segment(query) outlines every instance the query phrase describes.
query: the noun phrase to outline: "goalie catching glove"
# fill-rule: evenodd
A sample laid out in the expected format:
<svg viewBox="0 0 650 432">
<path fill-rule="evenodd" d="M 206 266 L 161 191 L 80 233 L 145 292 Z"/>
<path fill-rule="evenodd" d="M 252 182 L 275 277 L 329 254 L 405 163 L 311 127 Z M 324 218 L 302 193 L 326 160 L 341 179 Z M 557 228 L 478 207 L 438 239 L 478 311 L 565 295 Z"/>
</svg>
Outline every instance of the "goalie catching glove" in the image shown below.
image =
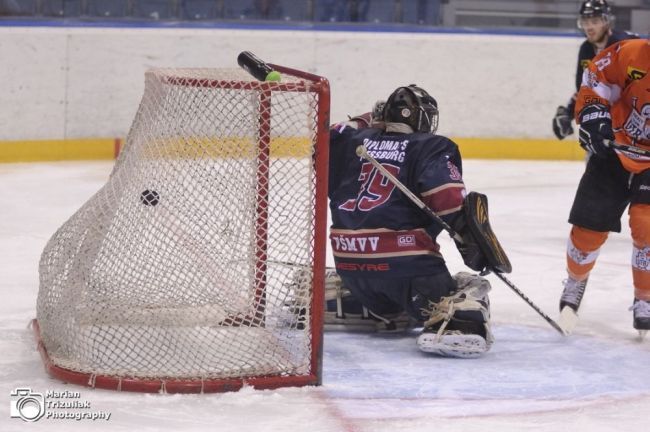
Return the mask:
<svg viewBox="0 0 650 432">
<path fill-rule="evenodd" d="M 455 230 L 462 237 L 463 243 L 456 242 L 457 247 L 466 265 L 473 270 L 482 271 L 487 268 L 500 273 L 510 273 L 512 268 L 507 256 L 497 239 L 489 223 L 488 210 L 488 204 L 486 195 L 475 192 L 470 192 L 465 199 L 463 204 L 462 215 L 455 225 Z"/>
</svg>

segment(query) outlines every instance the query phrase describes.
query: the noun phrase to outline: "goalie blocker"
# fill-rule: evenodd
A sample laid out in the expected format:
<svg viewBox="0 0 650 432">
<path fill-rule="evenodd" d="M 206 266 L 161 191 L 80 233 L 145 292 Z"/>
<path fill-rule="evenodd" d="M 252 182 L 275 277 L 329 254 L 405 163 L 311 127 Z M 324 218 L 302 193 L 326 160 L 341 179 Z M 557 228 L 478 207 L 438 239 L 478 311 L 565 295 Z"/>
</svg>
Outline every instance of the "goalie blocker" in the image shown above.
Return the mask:
<svg viewBox="0 0 650 432">
<path fill-rule="evenodd" d="M 499 242 L 489 223 L 488 206 L 487 196 L 483 194 L 475 192 L 470 192 L 466 197 L 463 204 L 463 210 L 467 225 L 464 230 L 459 230 L 463 240 L 463 244 L 458 248 L 462 250 L 470 248 L 475 244 L 478 248 L 487 262 L 486 265 L 488 269 L 498 273 L 509 273 L 513 270 L 511 264 L 505 252 Z M 464 253 L 463 256 L 468 266 L 475 268 L 467 262 L 468 258 Z"/>
</svg>

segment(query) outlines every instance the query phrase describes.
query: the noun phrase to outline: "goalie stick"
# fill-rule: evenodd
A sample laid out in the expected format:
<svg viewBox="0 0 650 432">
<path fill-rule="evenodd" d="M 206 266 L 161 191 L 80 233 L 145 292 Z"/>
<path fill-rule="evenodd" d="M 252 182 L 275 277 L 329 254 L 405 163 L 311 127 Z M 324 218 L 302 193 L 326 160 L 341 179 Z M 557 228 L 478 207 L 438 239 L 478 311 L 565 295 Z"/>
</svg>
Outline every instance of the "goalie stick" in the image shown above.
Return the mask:
<svg viewBox="0 0 650 432">
<path fill-rule="evenodd" d="M 418 197 L 387 170 L 373 157 L 368 152 L 364 145 L 361 145 L 356 148 L 356 154 L 368 161 L 412 201 L 417 206 L 440 225 L 453 239 L 462 244 L 464 243 L 461 236 L 443 220 L 430 208 L 423 202 Z M 506 277 L 496 269 L 491 266 L 487 267 L 491 271 L 509 287 L 558 332 L 564 336 L 566 335 L 565 331 L 551 318 L 545 313 Z"/>
</svg>

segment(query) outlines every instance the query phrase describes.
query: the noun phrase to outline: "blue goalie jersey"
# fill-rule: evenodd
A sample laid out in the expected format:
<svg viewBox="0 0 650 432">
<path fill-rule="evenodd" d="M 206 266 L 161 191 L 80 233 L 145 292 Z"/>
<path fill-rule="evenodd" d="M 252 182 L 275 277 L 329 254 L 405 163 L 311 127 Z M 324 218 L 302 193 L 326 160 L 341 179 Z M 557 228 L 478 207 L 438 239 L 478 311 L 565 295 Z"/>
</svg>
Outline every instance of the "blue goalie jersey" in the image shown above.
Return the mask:
<svg viewBox="0 0 650 432">
<path fill-rule="evenodd" d="M 329 197 L 333 223 L 329 234 L 337 270 L 341 276 L 371 278 L 404 278 L 436 274 L 445 264 L 435 237 L 441 232 L 441 227 L 419 208 L 379 171 L 372 164 L 356 155 L 356 147 L 363 144 L 371 155 L 449 224 L 453 226 L 456 219 L 461 216 L 462 205 L 466 192 L 462 177 L 462 164 L 457 145 L 448 138 L 427 133 L 392 133 L 373 128 L 357 129 L 343 123 L 332 127 L 330 141 Z"/>
</svg>

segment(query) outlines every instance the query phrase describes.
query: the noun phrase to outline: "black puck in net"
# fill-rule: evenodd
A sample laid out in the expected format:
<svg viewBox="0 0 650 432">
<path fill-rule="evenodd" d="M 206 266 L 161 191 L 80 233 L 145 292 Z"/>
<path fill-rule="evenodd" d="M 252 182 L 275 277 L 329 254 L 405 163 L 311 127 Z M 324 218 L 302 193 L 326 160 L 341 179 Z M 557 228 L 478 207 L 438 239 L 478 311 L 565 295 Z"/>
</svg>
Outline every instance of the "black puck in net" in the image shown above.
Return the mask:
<svg viewBox="0 0 650 432">
<path fill-rule="evenodd" d="M 144 205 L 149 206 L 156 206 L 159 202 L 159 197 L 160 199 L 159 193 L 153 190 L 148 190 L 148 189 L 144 191 L 143 191 L 140 196 L 140 200 Z"/>
</svg>

